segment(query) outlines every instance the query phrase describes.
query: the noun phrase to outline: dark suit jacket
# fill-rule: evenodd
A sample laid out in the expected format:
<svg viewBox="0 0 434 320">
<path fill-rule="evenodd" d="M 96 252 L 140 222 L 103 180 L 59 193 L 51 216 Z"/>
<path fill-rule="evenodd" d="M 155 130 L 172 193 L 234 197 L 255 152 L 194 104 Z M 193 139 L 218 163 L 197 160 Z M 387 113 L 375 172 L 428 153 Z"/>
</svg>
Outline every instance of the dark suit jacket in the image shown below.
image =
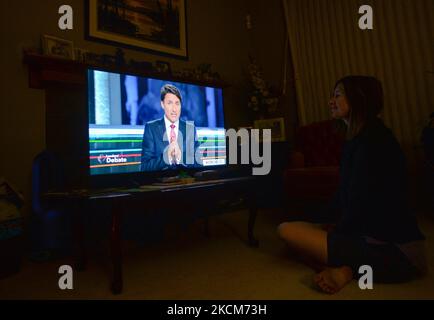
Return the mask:
<svg viewBox="0 0 434 320">
<path fill-rule="evenodd" d="M 166 132 L 164 118 L 163 118 L 146 123 L 143 136 L 142 148 L 141 167 L 141 171 L 157 171 L 180 167 L 186 168 L 189 167 L 196 167 L 200 165 L 195 159 L 195 152 L 199 145 L 196 138 L 196 130 L 194 126 L 182 120 L 179 119 L 178 144 L 182 152 L 181 165 L 168 165 L 165 159 L 167 160 L 167 153 L 166 151 L 169 144 L 168 136 L 164 139 Z M 187 136 L 187 126 L 191 126 L 191 129 L 194 134 L 193 136 Z M 187 159 L 187 152 L 191 153 Z"/>
</svg>

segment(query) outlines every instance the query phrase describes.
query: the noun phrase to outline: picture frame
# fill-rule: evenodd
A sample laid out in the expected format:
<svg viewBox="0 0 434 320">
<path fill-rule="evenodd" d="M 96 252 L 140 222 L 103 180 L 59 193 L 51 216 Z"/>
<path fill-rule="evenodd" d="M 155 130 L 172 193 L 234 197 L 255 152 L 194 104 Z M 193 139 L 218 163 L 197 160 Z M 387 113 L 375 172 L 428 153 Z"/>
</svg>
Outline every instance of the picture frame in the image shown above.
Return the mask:
<svg viewBox="0 0 434 320">
<path fill-rule="evenodd" d="M 42 40 L 43 54 L 49 56 L 64 59 L 70 60 L 74 60 L 75 56 L 74 45 L 72 41 L 67 40 L 56 37 L 49 35 L 42 35 Z"/>
<path fill-rule="evenodd" d="M 110 0 L 86 0 L 86 31 L 85 38 L 88 40 L 96 41 L 137 50 L 147 51 L 161 55 L 171 56 L 183 59 L 188 59 L 186 24 L 186 0 L 151 1 L 139 0 L 109 1 Z"/>
<path fill-rule="evenodd" d="M 282 142 L 286 141 L 285 126 L 284 118 L 274 118 L 270 119 L 266 119 L 256 120 L 254 122 L 254 128 L 257 129 L 263 130 L 264 129 L 270 129 L 272 130 L 271 135 L 271 142 Z M 260 141 L 262 141 L 262 137 L 263 137 L 262 133 L 260 133 Z"/>
</svg>

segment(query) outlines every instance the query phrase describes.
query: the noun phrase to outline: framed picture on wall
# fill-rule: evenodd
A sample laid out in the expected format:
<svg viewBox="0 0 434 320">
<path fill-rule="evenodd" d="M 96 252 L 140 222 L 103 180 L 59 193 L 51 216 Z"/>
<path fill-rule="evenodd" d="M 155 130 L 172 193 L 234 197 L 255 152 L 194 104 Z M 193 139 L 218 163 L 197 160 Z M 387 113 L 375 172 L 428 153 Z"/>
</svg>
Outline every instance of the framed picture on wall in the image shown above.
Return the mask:
<svg viewBox="0 0 434 320">
<path fill-rule="evenodd" d="M 271 129 L 271 141 L 274 142 L 281 142 L 286 141 L 284 118 L 275 118 L 273 119 L 267 119 L 255 120 L 254 124 L 254 128 L 263 130 L 264 129 Z M 260 136 L 260 140 L 261 142 L 263 136 L 261 131 Z"/>
<path fill-rule="evenodd" d="M 186 0 L 86 0 L 86 39 L 91 40 L 98 41 L 118 46 L 122 46 L 134 49 L 144 50 L 164 55 L 168 55 L 188 59 L 187 45 L 186 22 Z"/>
</svg>

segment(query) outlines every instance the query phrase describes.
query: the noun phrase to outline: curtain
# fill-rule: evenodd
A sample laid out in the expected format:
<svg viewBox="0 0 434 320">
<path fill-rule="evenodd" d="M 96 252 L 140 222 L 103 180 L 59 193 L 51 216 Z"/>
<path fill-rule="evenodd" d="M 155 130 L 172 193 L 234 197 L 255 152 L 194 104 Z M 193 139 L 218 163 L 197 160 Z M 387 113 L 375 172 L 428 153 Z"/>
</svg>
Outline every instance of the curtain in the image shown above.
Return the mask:
<svg viewBox="0 0 434 320">
<path fill-rule="evenodd" d="M 328 102 L 336 80 L 346 75 L 354 74 L 375 76 L 382 81 L 385 95 L 385 107 L 383 118 L 388 126 L 392 129 L 403 147 L 414 152 L 419 140 L 421 127 L 434 108 L 434 22 L 434 0 L 283 0 L 287 29 L 295 72 L 298 113 L 300 125 L 330 118 Z M 373 30 L 359 30 L 359 7 L 363 5 L 370 5 L 373 10 Z"/>
</svg>

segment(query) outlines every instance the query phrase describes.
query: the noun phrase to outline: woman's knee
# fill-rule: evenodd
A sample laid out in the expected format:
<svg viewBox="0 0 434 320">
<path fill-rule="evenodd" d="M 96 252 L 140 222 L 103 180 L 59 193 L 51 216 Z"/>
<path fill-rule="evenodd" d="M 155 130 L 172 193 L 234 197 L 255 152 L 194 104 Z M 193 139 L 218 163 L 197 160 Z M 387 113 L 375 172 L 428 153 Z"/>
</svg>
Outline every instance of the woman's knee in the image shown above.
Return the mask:
<svg viewBox="0 0 434 320">
<path fill-rule="evenodd" d="M 283 222 L 277 227 L 277 231 L 278 235 L 282 238 L 289 233 L 291 233 L 291 230 L 293 230 L 294 226 L 297 223 L 295 222 Z"/>
<path fill-rule="evenodd" d="M 302 224 L 305 224 L 302 222 L 283 222 L 285 223 L 281 223 L 277 228 L 277 232 L 280 238 L 284 239 L 288 239 L 288 237 L 289 237 L 300 228 Z"/>
</svg>

